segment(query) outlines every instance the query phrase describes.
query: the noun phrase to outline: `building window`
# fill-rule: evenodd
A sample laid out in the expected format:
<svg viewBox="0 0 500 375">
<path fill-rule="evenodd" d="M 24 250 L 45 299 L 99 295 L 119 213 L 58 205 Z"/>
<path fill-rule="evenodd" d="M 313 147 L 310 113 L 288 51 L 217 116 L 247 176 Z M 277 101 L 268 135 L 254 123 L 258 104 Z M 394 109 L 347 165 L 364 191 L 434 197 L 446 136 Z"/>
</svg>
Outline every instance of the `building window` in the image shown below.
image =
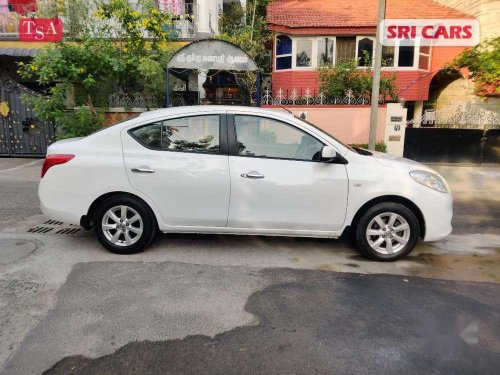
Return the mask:
<svg viewBox="0 0 500 375">
<path fill-rule="evenodd" d="M 357 44 L 357 57 L 358 65 L 363 67 L 372 66 L 374 43 L 373 39 L 365 37 L 366 38 L 358 39 Z"/>
<path fill-rule="evenodd" d="M 312 40 L 298 39 L 296 43 L 296 67 L 312 67 Z"/>
<path fill-rule="evenodd" d="M 382 67 L 392 67 L 394 66 L 395 58 L 395 47 L 387 46 L 382 46 Z"/>
<path fill-rule="evenodd" d="M 399 49 L 398 63 L 397 66 L 400 67 L 413 67 L 414 65 L 415 47 L 413 46 L 406 46 L 408 45 L 402 46 L 400 44 Z"/>
<path fill-rule="evenodd" d="M 356 58 L 356 37 L 336 37 L 336 64 L 342 63 Z"/>
<path fill-rule="evenodd" d="M 430 47 L 428 46 L 420 46 L 419 51 L 419 57 L 418 68 L 422 70 L 429 70 L 430 56 Z"/>
<path fill-rule="evenodd" d="M 276 70 L 283 70 L 292 68 L 292 39 L 289 37 L 284 35 L 280 35 L 276 37 Z"/>
<path fill-rule="evenodd" d="M 325 37 L 318 39 L 318 59 L 317 66 L 329 65 L 333 65 L 334 39 Z"/>
</svg>

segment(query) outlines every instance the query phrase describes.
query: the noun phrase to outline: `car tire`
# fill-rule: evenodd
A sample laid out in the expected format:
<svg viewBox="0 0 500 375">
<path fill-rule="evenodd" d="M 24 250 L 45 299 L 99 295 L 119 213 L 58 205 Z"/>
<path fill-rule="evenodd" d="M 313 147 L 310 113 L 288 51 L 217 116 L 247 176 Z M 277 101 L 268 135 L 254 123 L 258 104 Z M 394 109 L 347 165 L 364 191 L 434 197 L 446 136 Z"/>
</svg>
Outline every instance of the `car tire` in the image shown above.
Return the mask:
<svg viewBox="0 0 500 375">
<path fill-rule="evenodd" d="M 134 254 L 142 251 L 154 240 L 157 230 L 157 225 L 155 217 L 148 206 L 140 200 L 130 196 L 123 195 L 111 197 L 102 202 L 96 209 L 93 220 L 95 233 L 98 240 L 105 248 L 114 253 L 119 254 Z"/>
<path fill-rule="evenodd" d="M 358 248 L 364 256 L 372 260 L 388 262 L 397 260 L 409 254 L 416 245 L 420 231 L 419 223 L 414 213 L 404 205 L 397 203 L 379 203 L 367 210 L 362 216 L 358 222 L 356 229 L 356 240 Z"/>
</svg>

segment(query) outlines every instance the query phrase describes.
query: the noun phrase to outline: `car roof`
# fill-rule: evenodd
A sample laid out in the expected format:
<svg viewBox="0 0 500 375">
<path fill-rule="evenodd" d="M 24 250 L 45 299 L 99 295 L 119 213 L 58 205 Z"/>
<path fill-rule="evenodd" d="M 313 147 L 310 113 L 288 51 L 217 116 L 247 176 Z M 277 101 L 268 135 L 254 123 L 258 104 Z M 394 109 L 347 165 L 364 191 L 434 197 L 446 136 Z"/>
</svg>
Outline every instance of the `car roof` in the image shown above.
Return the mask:
<svg viewBox="0 0 500 375">
<path fill-rule="evenodd" d="M 187 106 L 167 108 L 154 110 L 141 113 L 139 117 L 142 119 L 152 118 L 156 118 L 164 116 L 191 114 L 202 113 L 219 113 L 224 112 L 239 113 L 237 112 L 246 113 L 252 113 L 264 115 L 266 114 L 275 116 L 278 115 L 288 117 L 294 117 L 284 109 L 267 109 L 259 107 L 241 106 L 208 105 L 197 105 L 195 106 Z"/>
</svg>

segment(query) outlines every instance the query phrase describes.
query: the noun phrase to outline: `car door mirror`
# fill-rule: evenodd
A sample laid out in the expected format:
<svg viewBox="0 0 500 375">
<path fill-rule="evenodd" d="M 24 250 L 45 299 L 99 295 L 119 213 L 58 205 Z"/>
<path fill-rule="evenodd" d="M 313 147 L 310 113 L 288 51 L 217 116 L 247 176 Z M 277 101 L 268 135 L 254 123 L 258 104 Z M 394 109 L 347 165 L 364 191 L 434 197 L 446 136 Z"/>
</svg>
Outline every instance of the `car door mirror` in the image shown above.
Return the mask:
<svg viewBox="0 0 500 375">
<path fill-rule="evenodd" d="M 321 151 L 321 159 L 327 161 L 325 160 L 330 160 L 336 157 L 337 152 L 336 151 L 334 147 L 330 146 L 323 146 L 322 150 Z"/>
<path fill-rule="evenodd" d="M 323 146 L 323 147 L 321 151 L 321 161 L 329 163 L 340 164 L 347 164 L 347 160 L 338 153 L 334 147 L 330 146 Z"/>
</svg>

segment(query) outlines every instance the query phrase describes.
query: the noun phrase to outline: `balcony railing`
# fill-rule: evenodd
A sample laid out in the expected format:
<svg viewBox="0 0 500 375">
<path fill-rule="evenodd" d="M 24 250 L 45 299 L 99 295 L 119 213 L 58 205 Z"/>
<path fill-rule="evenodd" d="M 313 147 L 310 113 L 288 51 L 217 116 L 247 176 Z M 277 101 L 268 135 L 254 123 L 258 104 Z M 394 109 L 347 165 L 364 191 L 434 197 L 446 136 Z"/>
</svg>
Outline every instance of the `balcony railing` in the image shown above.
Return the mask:
<svg viewBox="0 0 500 375">
<path fill-rule="evenodd" d="M 176 9 L 173 15 L 173 23 L 175 31 L 175 36 L 182 39 L 188 39 L 197 37 L 197 29 L 196 24 L 198 21 L 198 4 L 193 0 L 185 0 L 180 9 Z"/>
</svg>

